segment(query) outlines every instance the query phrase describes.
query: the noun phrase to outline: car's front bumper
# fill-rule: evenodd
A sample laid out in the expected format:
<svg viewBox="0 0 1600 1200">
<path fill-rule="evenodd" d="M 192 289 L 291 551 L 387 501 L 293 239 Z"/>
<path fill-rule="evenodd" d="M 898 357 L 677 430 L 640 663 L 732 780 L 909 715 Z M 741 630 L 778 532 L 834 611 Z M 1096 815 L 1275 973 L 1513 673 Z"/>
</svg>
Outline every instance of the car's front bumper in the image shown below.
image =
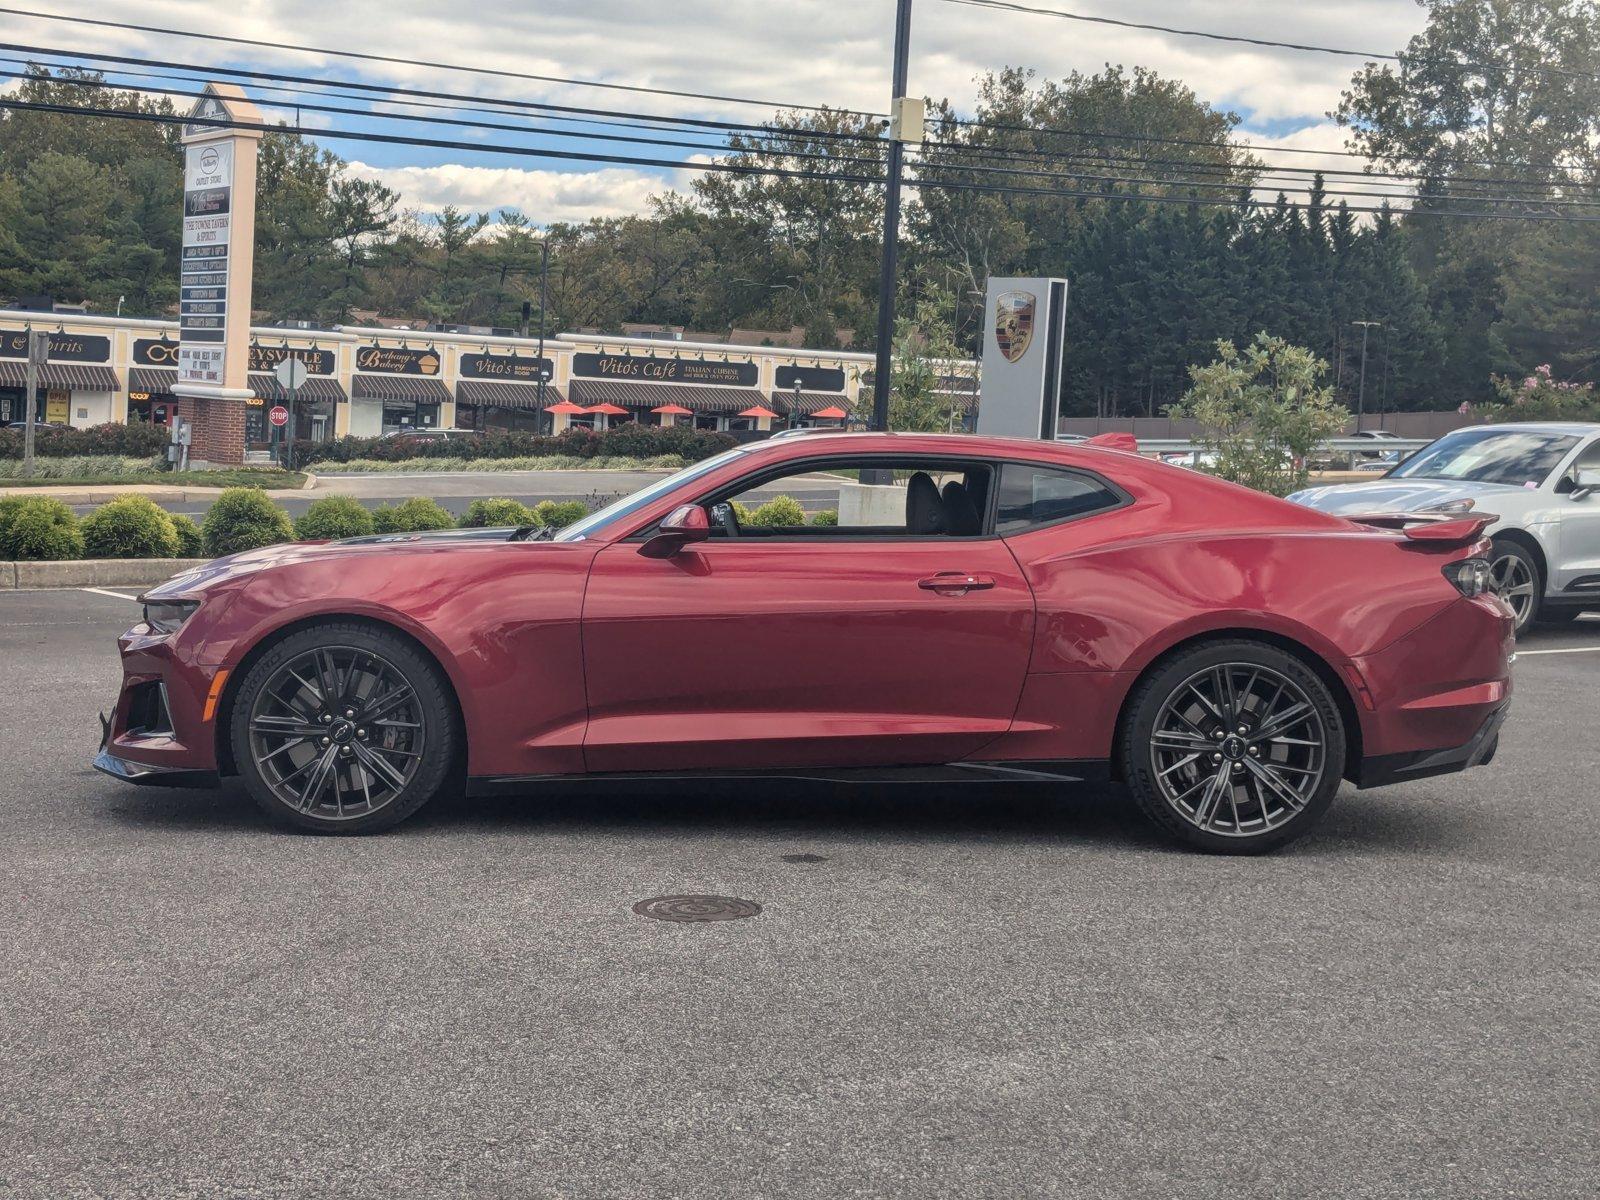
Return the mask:
<svg viewBox="0 0 1600 1200">
<path fill-rule="evenodd" d="M 124 676 L 115 706 L 103 720 L 100 746 L 92 764 L 97 769 L 126 782 L 164 786 L 213 786 L 219 776 L 214 740 L 217 687 L 227 677 L 216 669 L 196 664 L 173 644 L 173 638 L 155 636 L 141 624 L 118 638 Z"/>
<path fill-rule="evenodd" d="M 1355 783 L 1362 789 L 1382 786 L 1456 772 L 1472 767 L 1489 764 L 1497 749 L 1500 730 L 1509 712 L 1511 702 L 1507 701 L 1488 714 L 1473 736 L 1463 745 L 1443 749 L 1407 752 L 1366 758 L 1361 762 Z"/>
<path fill-rule="evenodd" d="M 201 788 L 212 788 L 219 785 L 220 779 L 216 771 L 188 769 L 150 765 L 117 756 L 108 747 L 110 731 L 110 723 L 102 717 L 105 727 L 100 748 L 91 765 L 97 770 L 122 781 L 134 784 L 168 787 Z"/>
</svg>

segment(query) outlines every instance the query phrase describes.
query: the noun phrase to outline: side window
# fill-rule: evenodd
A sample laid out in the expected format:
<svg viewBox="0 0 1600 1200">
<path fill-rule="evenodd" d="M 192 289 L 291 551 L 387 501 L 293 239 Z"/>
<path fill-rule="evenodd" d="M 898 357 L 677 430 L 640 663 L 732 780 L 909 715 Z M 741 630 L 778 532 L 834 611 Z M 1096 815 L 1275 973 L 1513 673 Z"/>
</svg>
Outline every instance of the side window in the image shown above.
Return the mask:
<svg viewBox="0 0 1600 1200">
<path fill-rule="evenodd" d="M 838 459 L 796 464 L 787 474 L 730 490 L 706 500 L 714 538 L 845 538 L 968 537 L 981 535 L 992 469 L 985 465 L 946 460 Z"/>
<path fill-rule="evenodd" d="M 1117 507 L 1123 500 L 1122 496 L 1092 476 L 1042 465 L 1009 463 L 1002 466 L 995 531 L 1003 536 Z"/>
</svg>

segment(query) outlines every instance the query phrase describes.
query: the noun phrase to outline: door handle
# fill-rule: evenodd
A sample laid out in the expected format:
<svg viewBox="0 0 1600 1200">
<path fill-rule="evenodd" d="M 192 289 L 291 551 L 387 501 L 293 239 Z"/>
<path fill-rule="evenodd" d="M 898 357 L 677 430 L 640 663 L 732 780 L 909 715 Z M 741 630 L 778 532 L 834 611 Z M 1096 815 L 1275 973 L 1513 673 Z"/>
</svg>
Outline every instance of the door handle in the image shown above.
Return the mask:
<svg viewBox="0 0 1600 1200">
<path fill-rule="evenodd" d="M 920 580 L 918 586 L 923 590 L 932 591 L 942 594 L 963 595 L 970 591 L 992 589 L 995 585 L 995 580 L 991 576 L 958 571 L 946 571 Z"/>
</svg>

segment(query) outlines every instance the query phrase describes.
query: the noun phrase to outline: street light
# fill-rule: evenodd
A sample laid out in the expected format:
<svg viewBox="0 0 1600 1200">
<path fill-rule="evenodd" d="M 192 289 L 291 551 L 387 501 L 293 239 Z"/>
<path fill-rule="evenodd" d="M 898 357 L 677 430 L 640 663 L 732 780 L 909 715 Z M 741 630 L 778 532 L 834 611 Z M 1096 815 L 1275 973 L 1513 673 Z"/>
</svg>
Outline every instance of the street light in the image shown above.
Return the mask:
<svg viewBox="0 0 1600 1200">
<path fill-rule="evenodd" d="M 1381 327 L 1383 322 L 1373 321 L 1358 320 L 1350 322 L 1355 326 L 1363 328 L 1360 375 L 1358 390 L 1358 408 L 1356 428 L 1357 434 L 1361 431 L 1364 412 L 1364 396 L 1367 359 L 1368 337 L 1371 327 Z"/>
</svg>

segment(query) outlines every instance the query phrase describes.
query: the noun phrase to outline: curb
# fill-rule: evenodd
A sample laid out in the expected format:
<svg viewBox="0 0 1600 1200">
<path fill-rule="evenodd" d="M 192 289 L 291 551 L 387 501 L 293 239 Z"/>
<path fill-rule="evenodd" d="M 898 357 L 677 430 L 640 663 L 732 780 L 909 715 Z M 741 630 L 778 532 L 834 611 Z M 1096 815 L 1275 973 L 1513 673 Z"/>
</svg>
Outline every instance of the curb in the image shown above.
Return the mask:
<svg viewBox="0 0 1600 1200">
<path fill-rule="evenodd" d="M 0 589 L 56 589 L 111 586 L 152 586 L 199 565 L 206 560 L 196 559 L 99 559 L 93 560 L 25 561 L 0 563 Z"/>
</svg>

